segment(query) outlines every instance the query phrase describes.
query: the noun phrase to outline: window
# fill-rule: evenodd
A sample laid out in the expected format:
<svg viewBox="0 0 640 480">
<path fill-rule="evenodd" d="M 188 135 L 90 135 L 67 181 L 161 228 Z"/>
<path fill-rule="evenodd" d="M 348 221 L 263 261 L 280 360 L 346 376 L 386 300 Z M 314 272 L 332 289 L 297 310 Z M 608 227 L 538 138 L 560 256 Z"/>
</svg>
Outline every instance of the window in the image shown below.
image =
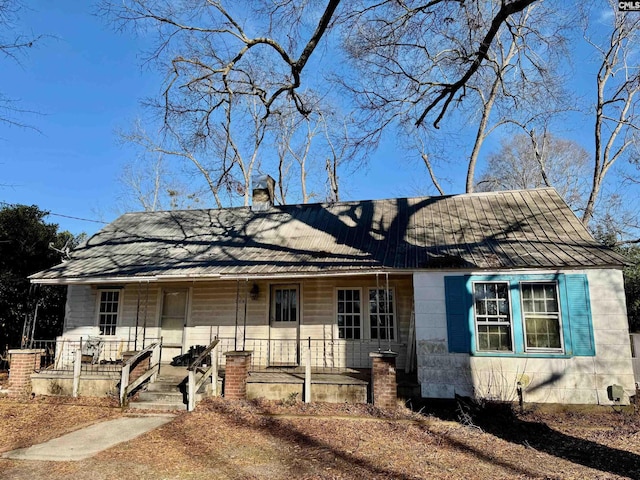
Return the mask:
<svg viewBox="0 0 640 480">
<path fill-rule="evenodd" d="M 344 339 L 361 339 L 361 334 L 362 317 L 361 314 L 361 291 L 358 289 L 337 289 L 337 318 L 339 338 Z"/>
<path fill-rule="evenodd" d="M 548 350 L 562 350 L 561 328 L 557 285 L 553 283 L 521 283 L 522 311 L 524 322 L 526 346 L 527 350 L 543 349 Z"/>
<path fill-rule="evenodd" d="M 464 275 L 453 275 L 444 277 L 448 348 L 450 353 L 467 353 L 480 356 L 549 357 L 566 356 L 596 356 L 591 309 L 590 291 L 587 274 L 515 274 Z"/>
<path fill-rule="evenodd" d="M 512 351 L 512 331 L 509 301 L 509 283 L 495 282 L 478 282 L 473 284 L 475 320 L 477 336 L 477 349 L 481 351 Z"/>
<path fill-rule="evenodd" d="M 394 296 L 392 290 L 380 289 L 369 289 L 369 315 L 371 339 L 395 340 L 395 321 Z"/>
<path fill-rule="evenodd" d="M 100 335 L 115 335 L 118 316 L 120 295 L 120 291 L 116 290 L 102 290 L 100 293 L 100 297 L 98 321 Z"/>
<path fill-rule="evenodd" d="M 277 287 L 274 289 L 273 306 L 273 321 L 277 323 L 293 322 L 297 322 L 297 311 L 298 307 L 297 296 L 297 287 Z"/>
</svg>

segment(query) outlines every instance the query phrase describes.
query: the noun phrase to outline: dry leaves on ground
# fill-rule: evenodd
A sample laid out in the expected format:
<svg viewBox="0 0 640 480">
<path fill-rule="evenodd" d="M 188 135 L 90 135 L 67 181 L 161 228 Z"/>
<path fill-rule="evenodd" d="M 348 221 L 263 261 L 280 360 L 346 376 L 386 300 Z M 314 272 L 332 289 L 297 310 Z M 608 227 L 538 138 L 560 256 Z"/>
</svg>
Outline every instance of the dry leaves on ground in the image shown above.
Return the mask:
<svg viewBox="0 0 640 480">
<path fill-rule="evenodd" d="M 32 400 L 21 402 L 15 402 L 7 398 L 0 398 L 0 452 L 3 452 L 39 443 L 102 420 L 117 417 L 122 414 L 120 408 L 114 408 L 115 404 L 112 400 L 101 398 L 81 398 L 75 399 L 67 397 L 37 397 Z"/>
<path fill-rule="evenodd" d="M 274 479 L 307 478 L 311 479 L 368 478 L 418 479 L 507 478 L 581 479 L 586 478 L 640 478 L 640 417 L 632 412 L 617 413 L 605 408 L 530 408 L 525 414 L 517 414 L 510 408 L 487 409 L 470 427 L 444 419 L 455 418 L 455 409 L 432 410 L 429 416 L 402 409 L 392 411 L 380 410 L 370 405 L 316 404 L 259 401 L 245 402 L 210 399 L 200 404 L 195 412 L 178 414 L 173 421 L 132 441 L 123 443 L 82 462 L 18 462 L 0 460 L 4 479 L 34 477 L 88 479 L 154 479 L 161 478 Z M 47 404 L 43 400 L 21 405 L 27 416 L 48 415 L 50 406 L 68 426 L 73 416 L 79 422 L 88 421 L 82 405 Z M 0 412 L 21 413 L 6 402 L 0 402 Z M 96 405 L 95 410 L 107 416 L 120 410 Z M 14 432 L 22 420 L 10 417 Z M 0 429 L 0 437 L 9 434 L 4 424 Z"/>
</svg>

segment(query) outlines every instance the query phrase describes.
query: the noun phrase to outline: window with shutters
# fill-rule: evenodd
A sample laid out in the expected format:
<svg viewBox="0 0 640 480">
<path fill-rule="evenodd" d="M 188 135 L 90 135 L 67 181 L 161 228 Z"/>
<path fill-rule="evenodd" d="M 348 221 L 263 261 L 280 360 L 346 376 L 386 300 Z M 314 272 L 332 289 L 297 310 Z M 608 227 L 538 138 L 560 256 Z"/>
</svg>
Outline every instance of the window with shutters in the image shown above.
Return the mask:
<svg viewBox="0 0 640 480">
<path fill-rule="evenodd" d="M 461 275 L 444 277 L 449 352 L 486 356 L 552 357 L 557 356 L 595 356 L 595 348 L 587 276 L 583 274 L 515 274 L 511 275 Z"/>
</svg>

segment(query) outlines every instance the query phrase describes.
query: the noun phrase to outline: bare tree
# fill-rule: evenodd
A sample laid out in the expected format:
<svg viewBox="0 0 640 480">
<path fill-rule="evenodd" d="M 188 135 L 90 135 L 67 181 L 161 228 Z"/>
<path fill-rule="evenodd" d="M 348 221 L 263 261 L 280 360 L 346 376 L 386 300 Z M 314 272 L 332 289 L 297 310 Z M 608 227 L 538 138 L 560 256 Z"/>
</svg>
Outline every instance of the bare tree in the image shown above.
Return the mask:
<svg viewBox="0 0 640 480">
<path fill-rule="evenodd" d="M 146 211 L 155 211 L 164 209 L 162 198 L 164 191 L 163 184 L 166 177 L 163 166 L 163 155 L 157 155 L 155 162 L 152 164 L 150 169 L 146 168 L 141 168 L 132 163 L 126 164 L 119 178 L 121 184 L 126 187 L 123 193 L 125 198 L 125 209 L 128 210 L 127 206 L 130 202 L 131 196 L 135 203 L 140 205 Z"/>
<path fill-rule="evenodd" d="M 174 165 L 167 161 L 166 156 L 161 153 L 150 154 L 143 152 L 139 157 L 125 164 L 118 179 L 121 186 L 120 203 L 119 207 L 123 211 L 139 210 L 141 208 L 145 211 L 156 211 L 170 209 L 182 209 L 197 207 L 205 193 L 198 189 L 191 188 L 180 180 L 181 175 L 175 171 Z"/>
<path fill-rule="evenodd" d="M 489 58 L 477 80 L 469 86 L 476 92 L 480 105 L 478 126 L 469 159 L 466 181 L 466 192 L 472 192 L 474 188 L 476 167 L 483 144 L 488 136 L 502 126 L 513 124 L 527 130 L 536 125 L 544 125 L 553 114 L 568 108 L 568 94 L 563 91 L 561 75 L 556 63 L 564 48 L 564 26 L 560 23 L 554 23 L 550 20 L 557 17 L 557 12 L 543 4 L 534 4 L 509 18 L 497 36 L 494 46 L 488 51 Z"/>
<path fill-rule="evenodd" d="M 291 182 L 293 162 L 296 166 L 295 171 L 297 171 L 302 203 L 308 203 L 315 193 L 308 191 L 309 158 L 312 145 L 320 129 L 320 123 L 315 121 L 316 115 L 310 115 L 300 121 L 291 111 L 286 114 L 280 115 L 275 134 L 276 147 L 279 159 L 278 178 L 277 182 L 282 204 L 287 203 L 286 196 L 289 189 L 288 186 Z"/>
<path fill-rule="evenodd" d="M 437 127 L 451 105 L 465 96 L 469 82 L 479 74 L 481 66 L 490 60 L 489 52 L 503 26 L 514 15 L 530 6 L 536 0 L 503 0 L 479 23 L 467 15 L 458 15 L 487 2 L 483 0 L 464 1 L 434 0 L 428 2 L 387 0 L 376 3 L 328 0 L 324 3 L 256 0 L 241 4 L 212 0 L 126 0 L 119 2 L 104 0 L 101 7 L 105 14 L 123 28 L 131 26 L 157 33 L 157 44 L 147 59 L 168 71 L 162 99 L 151 99 L 147 104 L 159 111 L 166 130 L 165 134 L 177 148 L 163 147 L 162 151 L 187 158 L 204 174 L 214 169 L 217 173 L 206 179 L 219 206 L 220 200 L 215 188 L 221 178 L 223 186 L 237 183 L 247 202 L 247 180 L 253 171 L 259 170 L 262 159 L 241 153 L 235 128 L 250 117 L 238 113 L 242 105 L 253 105 L 250 127 L 255 129 L 253 151 L 257 152 L 270 128 L 274 114 L 292 107 L 303 118 L 308 118 L 318 106 L 314 96 L 309 96 L 307 88 L 315 83 L 325 83 L 321 96 L 330 91 L 337 76 L 345 84 L 349 82 L 348 69 L 339 61 L 310 62 L 318 48 L 334 48 L 338 44 L 331 38 L 346 39 L 344 45 L 352 52 L 359 44 L 354 38 L 366 40 L 369 33 L 385 23 L 391 26 L 391 40 L 398 40 L 391 48 L 384 44 L 375 46 L 388 59 L 393 57 L 393 49 L 402 50 L 405 38 L 414 34 L 419 38 L 432 37 L 436 43 L 443 39 L 451 40 L 427 60 L 416 58 L 407 68 L 406 76 L 417 79 L 413 84 L 405 84 L 407 96 L 395 95 L 413 112 L 416 125 L 423 125 L 429 116 Z M 332 198 L 337 198 L 337 158 L 342 155 L 334 142 L 324 142 L 330 153 L 326 166 Z M 387 94 L 387 84 L 381 84 L 364 93 L 381 98 Z M 383 120 L 372 128 L 368 137 L 372 138 L 390 123 Z M 350 142 L 365 144 L 366 136 L 358 139 L 349 134 Z M 204 168 L 203 156 L 217 165 Z M 451 54 L 450 44 L 465 48 Z M 314 76 L 302 75 L 314 64 Z M 391 118 L 400 118 L 404 113 L 397 109 Z M 223 154 L 210 155 L 212 146 Z"/>
<path fill-rule="evenodd" d="M 44 38 L 42 35 L 26 35 L 15 30 L 15 25 L 19 18 L 22 5 L 19 0 L 0 0 L 0 57 L 13 62 L 20 63 L 22 57 L 27 50 L 31 48 Z M 18 102 L 5 93 L 0 92 L 0 123 L 38 130 L 21 119 L 26 115 L 36 113 L 34 111 L 22 108 Z"/>
<path fill-rule="evenodd" d="M 467 164 L 466 192 L 473 192 L 476 167 L 484 140 L 498 128 L 509 123 L 525 125 L 540 121 L 541 117 L 565 108 L 555 104 L 567 98 L 560 93 L 562 84 L 559 72 L 555 67 L 564 49 L 564 20 L 545 3 L 531 4 L 509 14 L 499 26 L 495 22 L 505 7 L 505 2 L 476 1 L 470 2 L 450 3 L 437 12 L 410 9 L 405 2 L 389 4 L 384 12 L 367 9 L 358 18 L 359 29 L 348 40 L 347 49 L 357 68 L 354 79 L 346 86 L 367 115 L 364 120 L 381 128 L 392 122 L 421 125 L 430 109 L 422 109 L 421 100 L 443 87 L 449 78 L 456 78 L 474 57 L 476 45 L 482 45 L 484 62 L 478 66 L 457 94 L 447 97 L 447 102 L 460 108 L 455 119 L 458 123 L 465 118 L 475 133 L 468 156 L 458 160 Z M 416 143 L 430 177 L 439 192 L 444 192 L 434 167 L 438 160 L 437 155 L 424 147 L 431 143 L 414 137 L 423 135 L 405 127 L 412 143 Z M 483 44 L 485 32 L 494 28 L 490 45 Z M 437 115 L 434 125 L 438 126 L 443 116 Z"/>
<path fill-rule="evenodd" d="M 325 169 L 327 177 L 328 191 L 327 200 L 330 202 L 336 202 L 340 201 L 340 192 L 339 169 L 345 163 L 352 159 L 359 147 L 357 141 L 355 144 L 350 141 L 349 134 L 348 121 L 344 119 L 342 124 L 339 122 L 328 120 L 326 115 L 320 114 L 320 120 L 328 150 L 325 161 Z M 336 127 L 336 129 L 331 129 L 330 124 Z"/>
<path fill-rule="evenodd" d="M 252 25 L 264 26 L 262 34 L 252 35 L 243 25 L 239 11 L 221 1 L 203 0 L 198 2 L 175 1 L 126 0 L 122 2 L 102 2 L 102 11 L 122 25 L 154 26 L 159 35 L 158 49 L 153 52 L 154 59 L 167 52 L 171 57 L 171 75 L 164 97 L 170 105 L 170 93 L 175 87 L 206 93 L 209 107 L 202 112 L 205 117 L 217 108 L 231 96 L 248 95 L 260 97 L 266 118 L 274 108 L 278 99 L 287 94 L 302 115 L 310 112 L 304 97 L 299 93 L 303 71 L 323 37 L 336 25 L 345 26 L 350 30 L 368 20 L 369 14 L 401 30 L 416 17 L 423 29 L 421 34 L 429 36 L 434 25 L 432 18 L 452 26 L 445 34 L 471 43 L 463 56 L 457 54 L 455 59 L 446 58 L 446 53 L 438 60 L 445 63 L 452 61 L 459 66 L 456 74 L 449 79 L 433 79 L 419 71 L 414 73 L 423 77 L 420 87 L 409 100 L 422 110 L 415 123 L 420 125 L 431 111 L 438 112 L 434 124 L 438 124 L 449 106 L 486 60 L 488 51 L 502 26 L 512 15 L 523 10 L 537 0 L 502 0 L 488 22 L 481 25 L 461 22 L 451 8 L 465 8 L 465 2 L 446 0 L 432 0 L 428 2 L 384 0 L 373 5 L 348 2 L 343 6 L 339 0 L 327 0 L 325 7 L 318 12 L 314 26 L 301 28 L 315 7 L 315 2 L 251 2 L 248 9 L 255 17 Z M 269 77 L 256 80 L 247 66 L 264 54 L 273 58 L 276 68 Z M 180 54 L 172 55 L 171 44 L 180 42 Z M 198 54 L 200 48 L 206 48 L 206 55 Z M 431 75 L 440 67 L 430 69 Z"/>
<path fill-rule="evenodd" d="M 596 94 L 594 132 L 594 160 L 591 190 L 582 218 L 583 224 L 588 225 L 593 217 L 605 179 L 612 166 L 622 158 L 628 157 L 632 146 L 637 143 L 640 120 L 639 100 L 640 82 L 640 67 L 637 61 L 637 46 L 640 39 L 640 17 L 619 12 L 616 5 L 611 1 L 611 24 L 608 36 L 597 38 L 588 22 L 585 28 L 585 38 L 598 54 L 600 66 L 595 79 Z"/>
<path fill-rule="evenodd" d="M 325 199 L 330 202 L 340 201 L 340 173 L 348 171 L 350 165 L 358 155 L 361 145 L 350 136 L 354 129 L 353 121 L 350 115 L 343 115 L 338 108 L 325 102 L 320 107 L 314 108 L 314 112 L 301 120 L 293 111 L 281 112 L 279 123 L 274 127 L 274 134 L 279 161 L 279 177 L 278 182 L 281 198 L 284 204 L 286 199 L 286 193 L 290 191 L 289 185 L 295 183 L 299 186 L 301 203 L 307 203 L 316 198 Z M 297 175 L 297 183 L 291 176 Z M 321 194 L 322 190 L 326 190 L 326 194 Z"/>
<path fill-rule="evenodd" d="M 521 134 L 503 141 L 500 150 L 489 156 L 486 169 L 476 186 L 479 191 L 486 191 L 554 187 L 574 211 L 583 211 L 586 202 L 588 191 L 588 177 L 589 153 L 574 141 L 558 138 L 546 132 L 538 136 L 532 131 L 530 135 Z"/>
</svg>

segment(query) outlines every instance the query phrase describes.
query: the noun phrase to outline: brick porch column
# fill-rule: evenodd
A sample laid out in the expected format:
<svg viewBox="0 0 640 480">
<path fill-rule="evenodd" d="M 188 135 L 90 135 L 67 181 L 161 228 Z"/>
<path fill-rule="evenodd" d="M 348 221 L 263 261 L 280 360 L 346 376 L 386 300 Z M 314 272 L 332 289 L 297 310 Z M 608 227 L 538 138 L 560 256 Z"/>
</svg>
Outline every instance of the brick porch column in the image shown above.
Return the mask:
<svg viewBox="0 0 640 480">
<path fill-rule="evenodd" d="M 152 352 L 148 351 L 137 360 L 131 367 L 129 375 L 129 381 L 130 383 L 134 381 L 150 369 Z M 125 363 L 139 352 L 133 351 L 127 351 L 123 353 L 123 362 Z"/>
<path fill-rule="evenodd" d="M 375 406 L 383 408 L 396 408 L 397 404 L 396 360 L 398 353 L 392 352 L 371 352 L 370 355 L 372 359 L 372 399 Z"/>
<path fill-rule="evenodd" d="M 251 364 L 252 351 L 231 351 L 224 353 L 226 358 L 226 365 L 224 381 L 224 398 L 232 400 L 239 400 L 246 399 L 246 387 L 247 379 Z"/>
<path fill-rule="evenodd" d="M 10 360 L 9 385 L 9 396 L 13 398 L 22 398 L 28 396 L 31 392 L 31 374 L 40 367 L 40 359 L 45 350 L 39 349 L 17 349 L 13 350 L 9 350 Z"/>
</svg>

